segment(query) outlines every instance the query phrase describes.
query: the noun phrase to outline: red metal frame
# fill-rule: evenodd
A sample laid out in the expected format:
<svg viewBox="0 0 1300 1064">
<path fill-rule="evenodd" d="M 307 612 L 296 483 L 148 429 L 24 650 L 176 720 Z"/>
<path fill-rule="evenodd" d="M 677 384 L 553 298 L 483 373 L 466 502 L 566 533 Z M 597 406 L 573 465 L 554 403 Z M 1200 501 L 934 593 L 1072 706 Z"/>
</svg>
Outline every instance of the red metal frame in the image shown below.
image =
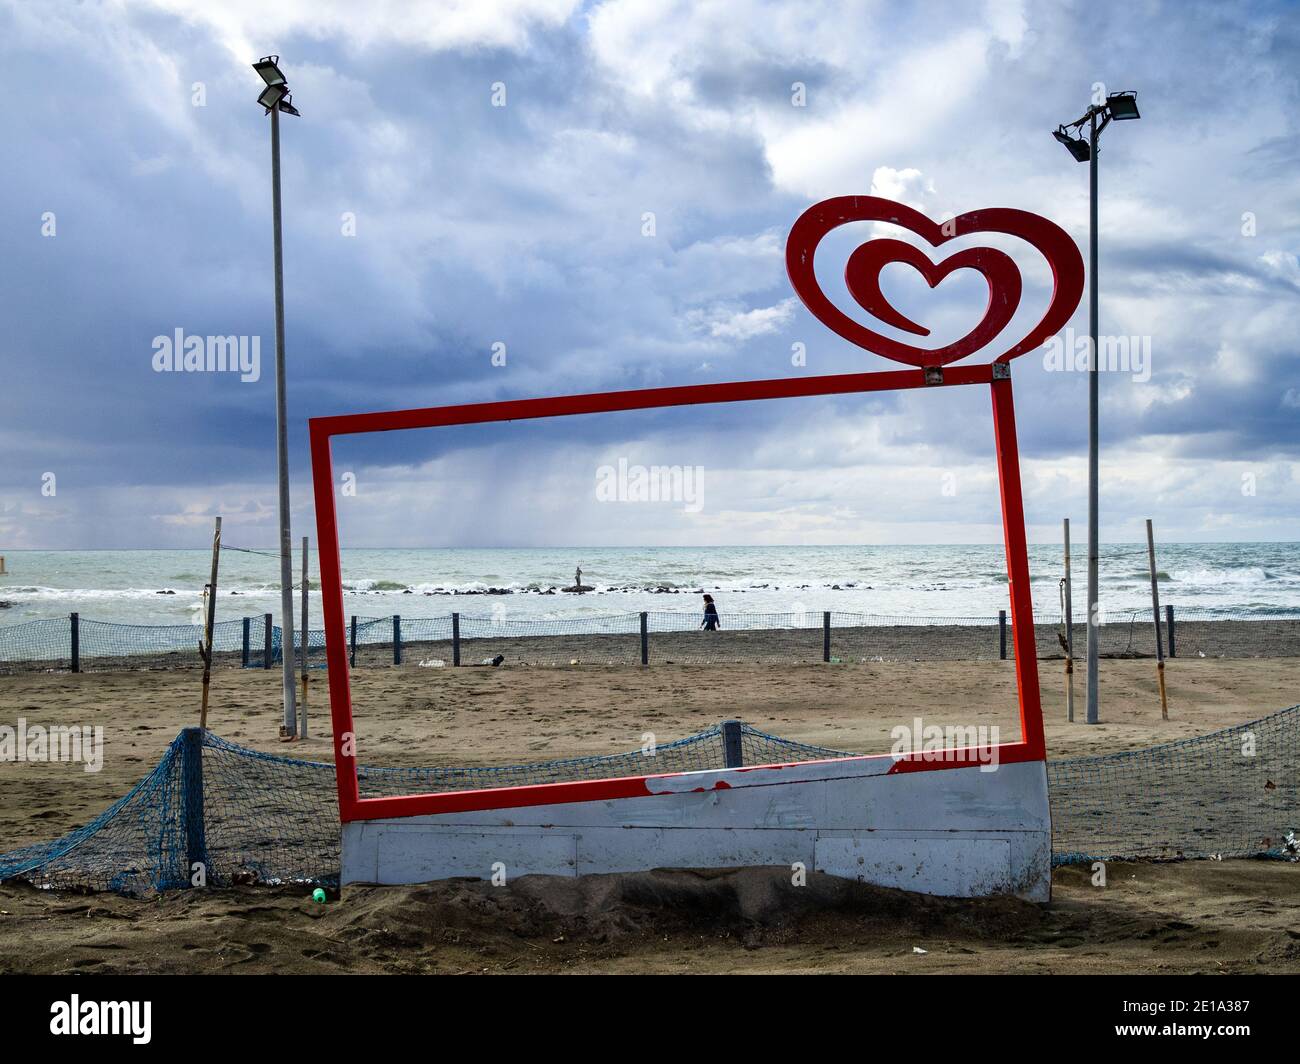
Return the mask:
<svg viewBox="0 0 1300 1064">
<path fill-rule="evenodd" d="M 678 406 L 868 392 L 927 387 L 925 371 L 919 369 L 602 393 L 317 418 L 309 421 L 330 696 L 341 820 L 345 821 L 639 796 L 652 793 L 651 776 L 385 798 L 360 798 L 359 792 L 330 439 L 341 435 Z M 999 746 L 998 757 L 1002 763 L 1043 759 L 1044 745 L 1020 479 L 1010 378 L 994 379 L 992 365 L 949 368 L 938 387 L 989 384 L 992 394 L 997 461 L 1002 497 L 1021 726 L 1021 741 Z M 918 756 L 899 760 L 891 771 L 951 768 L 979 763 L 975 751 L 964 757 L 959 751 L 951 761 L 934 762 Z"/>
<path fill-rule="evenodd" d="M 1021 731 L 1020 741 L 997 747 L 1000 763 L 1043 760 L 1045 751 L 1024 518 L 1011 380 L 1005 362 L 1039 344 L 1068 320 L 1082 292 L 1082 259 L 1070 238 L 1049 221 L 1018 211 L 995 209 L 964 215 L 942 228 L 909 208 L 871 197 L 843 197 L 813 206 L 795 224 L 786 250 L 791 281 L 807 305 L 824 323 L 865 348 L 923 368 L 862 373 L 623 391 L 313 418 L 309 424 L 339 810 L 342 822 L 645 796 L 663 791 L 651 783 L 681 773 L 395 797 L 361 798 L 359 793 L 331 447 L 333 436 L 694 405 L 979 384 L 990 386 L 1003 520 Z M 933 266 L 912 248 L 897 241 L 875 241 L 895 246 L 857 252 L 846 271 L 851 293 L 882 320 L 908 331 L 925 333 L 887 304 L 879 293 L 878 272 L 887 260 L 913 263 L 933 285 L 954 268 L 975 267 L 990 281 L 990 306 L 983 321 L 969 337 L 931 353 L 881 337 L 841 314 L 820 291 L 811 268 L 816 245 L 830 228 L 867 218 L 904 224 L 935 244 L 968 232 L 1001 231 L 1024 237 L 1050 260 L 1056 283 L 1051 303 L 1041 323 L 993 364 L 953 367 L 937 372 L 933 369 L 973 351 L 972 336 L 987 342 L 1010 320 L 1020 293 L 1019 274 L 1006 256 L 991 249 L 972 249 Z M 895 761 L 891 773 L 980 765 L 979 751 L 952 751 L 951 760 L 933 761 L 918 753 Z"/>
</svg>

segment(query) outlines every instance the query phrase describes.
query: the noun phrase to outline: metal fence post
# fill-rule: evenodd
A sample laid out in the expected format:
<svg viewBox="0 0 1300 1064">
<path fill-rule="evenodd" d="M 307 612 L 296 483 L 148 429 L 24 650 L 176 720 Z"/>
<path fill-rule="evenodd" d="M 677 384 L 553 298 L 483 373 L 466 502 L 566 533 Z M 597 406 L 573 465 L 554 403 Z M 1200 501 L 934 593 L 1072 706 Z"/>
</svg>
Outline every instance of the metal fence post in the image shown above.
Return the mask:
<svg viewBox="0 0 1300 1064">
<path fill-rule="evenodd" d="M 741 722 L 737 720 L 728 720 L 721 723 L 724 752 L 724 763 L 726 768 L 734 768 L 743 767 L 742 728 Z"/>
<path fill-rule="evenodd" d="M 79 617 L 78 613 L 72 612 L 70 616 L 70 645 L 71 671 L 75 673 L 80 671 Z"/>
<path fill-rule="evenodd" d="M 251 617 L 245 616 L 242 622 L 242 638 L 241 661 L 241 667 L 248 668 L 250 659 L 250 647 Z"/>
<path fill-rule="evenodd" d="M 310 651 L 310 636 L 308 607 L 309 581 L 309 537 L 303 536 L 302 541 L 301 619 L 299 638 L 299 660 L 302 677 L 302 695 L 299 710 L 299 736 L 304 739 L 308 738 L 309 655 Z"/>
<path fill-rule="evenodd" d="M 641 612 L 639 620 L 640 636 L 641 663 L 643 666 L 648 665 L 648 612 Z"/>
<path fill-rule="evenodd" d="M 400 615 L 393 615 L 393 661 L 394 665 L 402 665 L 401 621 Z"/>
<path fill-rule="evenodd" d="M 356 662 L 357 624 L 357 619 L 356 615 L 352 615 L 350 619 L 350 667 L 355 668 Z"/>
<path fill-rule="evenodd" d="M 185 843 L 186 865 L 184 877 L 187 884 L 191 883 L 196 864 L 203 866 L 205 883 L 207 870 L 207 858 L 205 831 L 203 758 L 203 729 L 196 727 L 182 729 L 180 744 L 181 778 L 181 812 Z"/>
<path fill-rule="evenodd" d="M 1168 656 L 1172 658 L 1176 657 L 1175 630 L 1174 621 L 1174 606 L 1171 604 L 1166 604 L 1167 636 L 1168 652 Z"/>
<path fill-rule="evenodd" d="M 269 671 L 272 667 L 273 657 L 273 615 L 267 612 L 264 616 L 264 657 L 263 668 Z"/>
<path fill-rule="evenodd" d="M 460 628 L 460 616 L 458 612 L 453 612 L 451 616 L 452 620 L 452 640 L 453 666 L 458 667 L 461 663 Z"/>
<path fill-rule="evenodd" d="M 1005 610 L 999 610 L 999 617 L 1000 660 L 1005 660 L 1007 657 L 1007 626 L 1006 622 L 1007 614 Z"/>
<path fill-rule="evenodd" d="M 830 623 L 831 617 L 830 611 L 823 611 L 823 663 L 829 663 L 831 659 L 831 627 Z"/>
</svg>

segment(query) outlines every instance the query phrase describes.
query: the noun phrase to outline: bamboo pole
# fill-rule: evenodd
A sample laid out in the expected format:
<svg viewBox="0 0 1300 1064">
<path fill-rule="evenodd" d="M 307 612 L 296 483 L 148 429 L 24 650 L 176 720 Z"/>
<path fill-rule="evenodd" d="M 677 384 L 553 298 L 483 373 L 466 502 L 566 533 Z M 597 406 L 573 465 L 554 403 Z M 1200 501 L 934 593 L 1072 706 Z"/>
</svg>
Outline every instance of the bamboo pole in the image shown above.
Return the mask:
<svg viewBox="0 0 1300 1064">
<path fill-rule="evenodd" d="M 202 693 L 200 723 L 200 730 L 206 730 L 208 714 L 213 636 L 221 542 L 221 528 L 222 518 L 218 515 L 215 519 L 210 581 L 206 588 L 208 597 L 205 624 L 204 637 L 200 644 L 200 654 L 204 664 L 202 683 Z"/>
<path fill-rule="evenodd" d="M 1066 517 L 1063 521 L 1064 549 L 1064 611 L 1065 635 L 1065 674 L 1067 721 L 1074 722 L 1073 642 L 1072 597 L 1070 530 L 1070 521 Z"/>
<path fill-rule="evenodd" d="M 1147 519 L 1146 524 L 1152 599 L 1156 647 L 1158 684 L 1161 706 L 1162 720 L 1168 720 L 1168 713 L 1164 655 L 1162 642 L 1160 610 L 1159 606 L 1157 572 L 1154 547 L 1153 523 L 1151 519 Z"/>
<path fill-rule="evenodd" d="M 309 639 L 308 616 L 308 576 L 309 538 L 304 536 L 302 542 L 301 622 L 300 635 L 301 646 L 300 661 L 302 676 L 302 701 L 300 715 L 300 736 L 304 739 L 308 737 L 307 718 L 308 692 L 308 647 Z"/>
</svg>

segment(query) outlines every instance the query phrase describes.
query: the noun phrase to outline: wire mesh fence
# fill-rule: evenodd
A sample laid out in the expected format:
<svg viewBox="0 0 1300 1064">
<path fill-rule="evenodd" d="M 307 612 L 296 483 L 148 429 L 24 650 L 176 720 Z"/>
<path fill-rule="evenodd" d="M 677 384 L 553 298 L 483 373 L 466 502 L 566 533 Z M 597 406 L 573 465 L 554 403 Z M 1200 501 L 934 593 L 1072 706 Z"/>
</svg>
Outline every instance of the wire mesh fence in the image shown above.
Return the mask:
<svg viewBox="0 0 1300 1064">
<path fill-rule="evenodd" d="M 357 667 L 478 665 L 500 659 L 502 664 L 540 666 L 747 663 L 762 664 L 1014 660 L 1014 628 L 1004 610 L 980 617 L 896 616 L 837 611 L 723 614 L 721 630 L 701 630 L 701 615 L 679 611 L 650 611 L 561 618 L 468 615 L 349 617 L 344 633 L 351 663 Z M 72 616 L 65 619 L 43 619 L 0 628 L 0 671 L 97 671 L 160 668 L 200 668 L 201 625 L 126 625 Z M 1238 613 L 1166 606 L 1161 619 L 1160 645 L 1167 658 L 1300 657 L 1300 618 L 1276 613 Z M 283 632 L 269 613 L 220 622 L 214 626 L 214 665 L 272 668 L 281 662 Z M 1149 610 L 1111 614 L 1093 628 L 1103 658 L 1152 657 L 1156 654 L 1156 630 Z M 1035 615 L 1035 642 L 1040 660 L 1065 657 L 1068 631 L 1060 615 Z M 306 635 L 309 666 L 325 666 L 325 632 L 313 628 Z M 1084 658 L 1089 629 L 1082 617 L 1072 624 L 1073 657 Z M 303 633 L 294 631 L 295 657 L 300 655 Z"/>
</svg>

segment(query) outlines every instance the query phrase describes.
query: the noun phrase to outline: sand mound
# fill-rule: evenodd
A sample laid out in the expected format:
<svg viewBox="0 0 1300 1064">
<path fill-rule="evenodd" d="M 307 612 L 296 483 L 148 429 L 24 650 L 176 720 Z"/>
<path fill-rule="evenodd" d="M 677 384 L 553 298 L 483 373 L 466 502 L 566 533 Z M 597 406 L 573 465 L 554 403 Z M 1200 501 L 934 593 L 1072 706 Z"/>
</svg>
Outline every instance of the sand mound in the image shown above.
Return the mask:
<svg viewBox="0 0 1300 1064">
<path fill-rule="evenodd" d="M 344 899 L 355 930 L 381 931 L 398 944 L 416 947 L 434 941 L 499 941 L 504 938 L 610 943 L 629 937 L 690 936 L 736 938 L 753 945 L 780 941 L 807 931 L 833 932 L 833 925 L 879 939 L 927 934 L 990 940 L 1030 930 L 1043 921 L 1041 907 L 1012 898 L 943 899 L 872 886 L 821 874 L 809 874 L 805 886 L 794 886 L 787 869 L 750 868 L 720 871 L 670 870 L 580 877 L 524 876 L 501 888 L 478 880 L 453 880 L 417 887 L 395 888 L 356 887 L 347 889 Z"/>
<path fill-rule="evenodd" d="M 1095 886 L 1087 866 L 1055 869 L 1053 902 L 1045 907 L 1010 899 L 939 899 L 812 875 L 804 888 L 792 887 L 787 870 L 757 868 L 714 873 L 667 871 L 583 878 L 524 877 L 503 888 L 465 880 L 410 887 L 351 887 L 324 906 L 311 901 L 304 888 L 241 887 L 209 891 L 173 891 L 148 901 L 109 894 L 75 896 L 18 885 L 0 885 L 0 970 L 16 973 L 361 972 L 387 973 L 804 972 L 916 973 L 925 972 L 1295 972 L 1300 957 L 1300 865 L 1273 861 L 1206 861 L 1157 864 L 1110 863 L 1106 888 Z"/>
</svg>

